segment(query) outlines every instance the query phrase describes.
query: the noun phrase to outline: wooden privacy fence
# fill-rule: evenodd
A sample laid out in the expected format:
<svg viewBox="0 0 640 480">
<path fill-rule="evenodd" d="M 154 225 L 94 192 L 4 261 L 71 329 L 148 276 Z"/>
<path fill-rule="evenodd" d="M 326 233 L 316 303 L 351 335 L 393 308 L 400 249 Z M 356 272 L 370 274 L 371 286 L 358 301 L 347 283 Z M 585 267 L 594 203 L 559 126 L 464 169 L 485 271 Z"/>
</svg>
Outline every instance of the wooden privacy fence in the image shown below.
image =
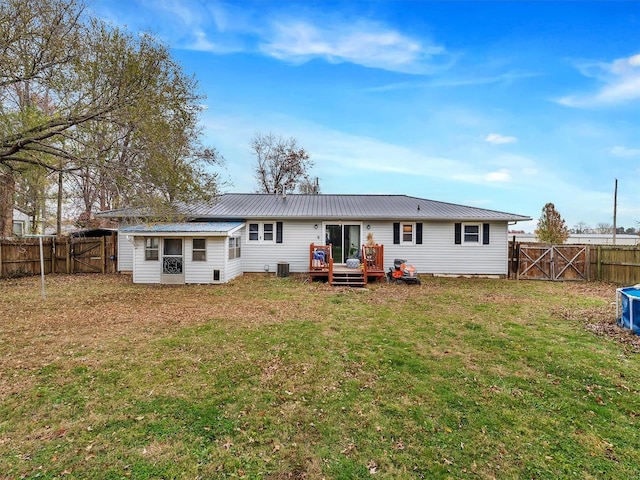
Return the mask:
<svg viewBox="0 0 640 480">
<path fill-rule="evenodd" d="M 42 254 L 44 262 L 44 273 L 63 273 L 67 274 L 78 273 L 116 273 L 117 240 L 115 235 L 91 238 L 42 238 Z M 16 240 L 0 239 L 0 278 L 8 278 L 35 275 L 40 275 L 41 269 L 40 238 L 24 238 Z"/>
<path fill-rule="evenodd" d="M 558 281 L 601 281 L 624 285 L 631 285 L 640 283 L 640 248 L 633 246 L 591 245 L 550 245 L 534 243 L 509 242 L 509 276 L 518 279 L 524 279 Z"/>
</svg>

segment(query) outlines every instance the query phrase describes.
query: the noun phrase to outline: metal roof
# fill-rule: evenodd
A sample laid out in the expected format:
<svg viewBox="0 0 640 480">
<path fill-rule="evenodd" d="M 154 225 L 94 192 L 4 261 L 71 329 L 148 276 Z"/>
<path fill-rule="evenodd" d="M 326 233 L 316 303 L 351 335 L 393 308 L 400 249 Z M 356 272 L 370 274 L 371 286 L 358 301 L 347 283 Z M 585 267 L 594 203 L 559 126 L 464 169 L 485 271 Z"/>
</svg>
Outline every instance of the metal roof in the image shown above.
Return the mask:
<svg viewBox="0 0 640 480">
<path fill-rule="evenodd" d="M 210 220 L 290 219 L 355 220 L 449 220 L 472 221 L 528 221 L 530 217 L 516 214 L 443 202 L 403 195 L 358 195 L 324 194 L 309 195 L 301 194 L 278 195 L 270 194 L 249 194 L 227 193 L 219 196 L 211 204 L 176 204 L 179 214 L 191 219 Z M 149 215 L 148 211 L 132 209 L 122 209 L 109 212 L 101 212 L 99 216 L 116 217 L 139 217 Z"/>
<path fill-rule="evenodd" d="M 120 231 L 123 233 L 135 234 L 142 233 L 148 234 L 157 233 L 173 233 L 190 234 L 188 233 L 199 234 L 201 233 L 227 235 L 242 226 L 244 222 L 189 222 L 187 223 L 145 223 L 123 227 Z"/>
<path fill-rule="evenodd" d="M 355 219 L 388 220 L 392 219 L 405 220 L 475 220 L 524 221 L 532 219 L 526 216 L 402 195 L 345 195 L 323 194 L 312 195 L 292 194 L 286 196 L 269 194 L 237 194 L 230 193 L 221 195 L 212 205 L 191 205 L 182 207 L 184 214 L 197 218 L 244 219 L 275 219 L 288 218 L 311 219 Z"/>
</svg>

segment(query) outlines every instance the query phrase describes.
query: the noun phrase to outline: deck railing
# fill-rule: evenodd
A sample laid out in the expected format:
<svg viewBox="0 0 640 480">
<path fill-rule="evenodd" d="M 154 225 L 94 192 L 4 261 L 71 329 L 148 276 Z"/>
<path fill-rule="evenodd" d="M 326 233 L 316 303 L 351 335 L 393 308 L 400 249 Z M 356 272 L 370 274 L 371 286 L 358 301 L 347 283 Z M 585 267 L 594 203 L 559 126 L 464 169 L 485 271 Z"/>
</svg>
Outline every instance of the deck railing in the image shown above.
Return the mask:
<svg viewBox="0 0 640 480">
<path fill-rule="evenodd" d="M 366 277 L 370 271 L 378 271 L 376 272 L 384 271 L 384 246 L 376 244 L 376 245 L 362 245 L 363 258 L 362 259 L 363 271 Z"/>
<path fill-rule="evenodd" d="M 312 243 L 310 246 L 309 259 L 310 259 L 309 268 L 309 272 L 320 271 L 326 271 L 330 266 L 332 262 L 332 245 L 316 245 Z"/>
</svg>

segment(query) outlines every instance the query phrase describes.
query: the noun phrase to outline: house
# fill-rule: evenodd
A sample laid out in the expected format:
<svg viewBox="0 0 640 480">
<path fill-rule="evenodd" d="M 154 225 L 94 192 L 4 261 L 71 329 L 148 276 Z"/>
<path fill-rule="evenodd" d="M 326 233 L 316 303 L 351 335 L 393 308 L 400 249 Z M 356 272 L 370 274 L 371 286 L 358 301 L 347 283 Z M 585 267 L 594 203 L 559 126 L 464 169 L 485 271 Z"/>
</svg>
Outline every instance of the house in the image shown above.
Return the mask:
<svg viewBox="0 0 640 480">
<path fill-rule="evenodd" d="M 30 216 L 25 213 L 20 209 L 14 208 L 13 211 L 13 232 L 14 236 L 21 236 L 26 235 L 31 233 L 31 221 Z"/>
<path fill-rule="evenodd" d="M 179 222 L 140 222 L 141 213 L 127 209 L 103 212 L 99 216 L 119 219 L 118 271 L 133 271 L 133 282 L 140 283 L 224 283 L 246 272 L 276 272 L 280 264 L 287 264 L 287 271 L 325 275 L 328 268 L 348 265 L 348 259 L 363 258 L 362 251 L 367 236 L 370 232 L 379 248 L 378 265 L 372 267 L 378 275 L 393 265 L 394 258 L 408 259 L 421 274 L 506 276 L 508 267 L 508 230 L 515 222 L 532 220 L 526 216 L 402 195 L 305 195 L 239 194 L 222 194 L 212 205 L 183 205 L 179 209 L 184 219 Z"/>
</svg>

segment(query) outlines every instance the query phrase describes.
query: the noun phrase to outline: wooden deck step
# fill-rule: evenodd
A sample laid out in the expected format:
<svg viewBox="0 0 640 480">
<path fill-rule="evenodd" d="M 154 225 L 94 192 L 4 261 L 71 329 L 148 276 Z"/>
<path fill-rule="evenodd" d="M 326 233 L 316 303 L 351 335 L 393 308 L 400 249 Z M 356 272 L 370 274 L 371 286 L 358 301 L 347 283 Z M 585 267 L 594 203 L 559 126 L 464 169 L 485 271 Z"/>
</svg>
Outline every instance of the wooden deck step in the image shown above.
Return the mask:
<svg viewBox="0 0 640 480">
<path fill-rule="evenodd" d="M 366 285 L 366 280 L 362 271 L 357 269 L 340 269 L 338 270 L 334 270 L 331 282 L 332 285 L 337 286 L 351 286 L 362 287 Z"/>
</svg>

